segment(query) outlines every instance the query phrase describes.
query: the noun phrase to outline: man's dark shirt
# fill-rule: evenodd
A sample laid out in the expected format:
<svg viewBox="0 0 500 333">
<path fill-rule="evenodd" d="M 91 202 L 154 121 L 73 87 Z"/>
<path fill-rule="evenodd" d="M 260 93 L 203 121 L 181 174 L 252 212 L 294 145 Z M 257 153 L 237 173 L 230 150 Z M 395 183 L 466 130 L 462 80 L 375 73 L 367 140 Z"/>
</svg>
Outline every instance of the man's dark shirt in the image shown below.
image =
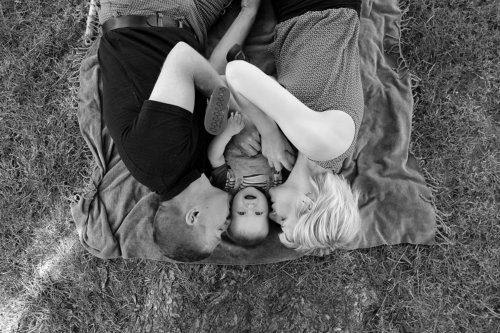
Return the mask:
<svg viewBox="0 0 500 333">
<path fill-rule="evenodd" d="M 99 59 L 102 71 L 103 85 L 103 111 L 104 121 L 114 141 L 121 159 L 131 173 L 137 180 L 162 196 L 164 200 L 168 200 L 183 191 L 190 183 L 199 178 L 205 170 L 206 160 L 206 147 L 210 138 L 204 129 L 203 122 L 206 100 L 200 93 L 196 91 L 195 108 L 193 113 L 176 106 L 148 100 L 167 55 L 178 42 L 184 41 L 199 51 L 200 45 L 190 32 L 184 29 L 155 27 L 153 28 L 127 28 L 117 29 L 107 32 L 101 40 L 99 50 Z"/>
</svg>

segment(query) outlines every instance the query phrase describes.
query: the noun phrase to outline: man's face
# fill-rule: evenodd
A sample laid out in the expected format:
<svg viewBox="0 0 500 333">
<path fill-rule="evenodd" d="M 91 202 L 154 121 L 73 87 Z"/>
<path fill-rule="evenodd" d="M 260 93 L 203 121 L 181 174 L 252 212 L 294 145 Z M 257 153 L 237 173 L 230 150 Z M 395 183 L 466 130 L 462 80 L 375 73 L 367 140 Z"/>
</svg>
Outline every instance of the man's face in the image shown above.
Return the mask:
<svg viewBox="0 0 500 333">
<path fill-rule="evenodd" d="M 207 249 L 211 250 L 215 249 L 221 240 L 221 234 L 228 228 L 230 220 L 229 201 L 230 198 L 228 193 L 219 189 L 214 188 L 212 195 L 210 195 L 203 206 L 200 219 L 200 231 L 202 232 L 202 236 L 205 240 Z"/>
</svg>

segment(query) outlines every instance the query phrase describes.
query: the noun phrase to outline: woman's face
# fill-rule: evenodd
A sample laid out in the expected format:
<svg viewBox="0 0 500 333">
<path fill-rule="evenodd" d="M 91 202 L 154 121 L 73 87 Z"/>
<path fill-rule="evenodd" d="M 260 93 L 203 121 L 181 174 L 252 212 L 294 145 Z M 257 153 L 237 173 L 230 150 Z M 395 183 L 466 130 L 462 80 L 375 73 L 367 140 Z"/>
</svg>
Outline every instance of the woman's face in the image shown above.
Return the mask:
<svg viewBox="0 0 500 333">
<path fill-rule="evenodd" d="M 269 218 L 280 225 L 287 238 L 291 240 L 291 235 L 298 219 L 296 213 L 298 204 L 307 197 L 300 191 L 295 188 L 284 183 L 282 185 L 271 188 L 269 191 L 272 203 L 272 207 Z"/>
</svg>

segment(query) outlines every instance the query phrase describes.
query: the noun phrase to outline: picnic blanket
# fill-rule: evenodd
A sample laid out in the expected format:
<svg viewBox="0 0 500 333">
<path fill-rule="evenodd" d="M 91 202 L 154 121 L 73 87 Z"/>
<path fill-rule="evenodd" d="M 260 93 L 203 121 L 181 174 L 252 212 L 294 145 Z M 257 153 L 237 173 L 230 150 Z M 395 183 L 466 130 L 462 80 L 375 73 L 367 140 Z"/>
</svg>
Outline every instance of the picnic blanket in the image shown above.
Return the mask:
<svg viewBox="0 0 500 333">
<path fill-rule="evenodd" d="M 342 174 L 350 180 L 353 186 L 361 191 L 360 208 L 362 219 L 362 232 L 347 248 L 352 249 L 404 243 L 433 245 L 436 228 L 436 216 L 432 201 L 432 193 L 426 185 L 416 160 L 409 151 L 413 102 L 410 75 L 400 51 L 401 13 L 397 0 L 364 0 L 361 12 L 361 26 L 359 42 L 365 105 L 364 116 L 353 157 L 345 161 Z M 70 207 L 81 243 L 88 252 L 100 258 L 142 258 L 171 261 L 160 253 L 152 238 L 152 223 L 158 202 L 158 196 L 136 181 L 130 174 L 119 157 L 113 142 L 102 120 L 101 105 L 102 86 L 97 55 L 98 40 L 89 50 L 80 67 L 79 111 L 78 116 L 81 132 L 95 160 L 95 167 L 89 187 Z M 256 247 L 242 247 L 224 239 L 211 256 L 200 262 L 219 264 L 257 264 L 277 262 L 297 258 L 301 255 L 281 245 L 278 238 L 279 228 L 273 222 L 269 237 Z M 254 26 L 247 40 L 244 50 L 250 61 L 269 74 L 274 73 L 274 64 L 270 54 L 266 51 L 273 38 L 274 27 L 276 22 L 269 3 L 264 1 Z M 207 53 L 211 51 L 238 12 L 239 4 L 234 3 L 209 34 Z"/>
</svg>

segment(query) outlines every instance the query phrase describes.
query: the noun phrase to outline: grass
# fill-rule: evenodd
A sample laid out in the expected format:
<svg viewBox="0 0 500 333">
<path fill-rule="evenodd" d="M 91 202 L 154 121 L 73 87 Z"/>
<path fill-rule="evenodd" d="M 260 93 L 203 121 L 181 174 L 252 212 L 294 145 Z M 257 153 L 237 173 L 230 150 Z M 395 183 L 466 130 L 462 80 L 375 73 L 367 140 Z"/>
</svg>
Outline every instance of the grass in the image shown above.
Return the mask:
<svg viewBox="0 0 500 333">
<path fill-rule="evenodd" d="M 435 192 L 435 203 L 440 213 L 440 244 L 432 247 L 405 245 L 391 246 L 337 253 L 326 258 L 308 257 L 285 263 L 251 267 L 180 265 L 139 260 L 100 260 L 89 255 L 79 245 L 69 211 L 69 202 L 87 183 L 93 161 L 79 132 L 76 116 L 74 63 L 84 28 L 86 1 L 16 1 L 2 0 L 0 13 L 0 260 L 0 332 L 15 332 L 298 332 L 500 332 L 500 217 L 499 196 L 500 48 L 500 9 L 496 0 L 425 0 L 409 3 L 408 22 L 403 33 L 403 52 L 410 68 L 420 79 L 415 95 L 412 148 L 425 170 L 428 182 Z"/>
</svg>

